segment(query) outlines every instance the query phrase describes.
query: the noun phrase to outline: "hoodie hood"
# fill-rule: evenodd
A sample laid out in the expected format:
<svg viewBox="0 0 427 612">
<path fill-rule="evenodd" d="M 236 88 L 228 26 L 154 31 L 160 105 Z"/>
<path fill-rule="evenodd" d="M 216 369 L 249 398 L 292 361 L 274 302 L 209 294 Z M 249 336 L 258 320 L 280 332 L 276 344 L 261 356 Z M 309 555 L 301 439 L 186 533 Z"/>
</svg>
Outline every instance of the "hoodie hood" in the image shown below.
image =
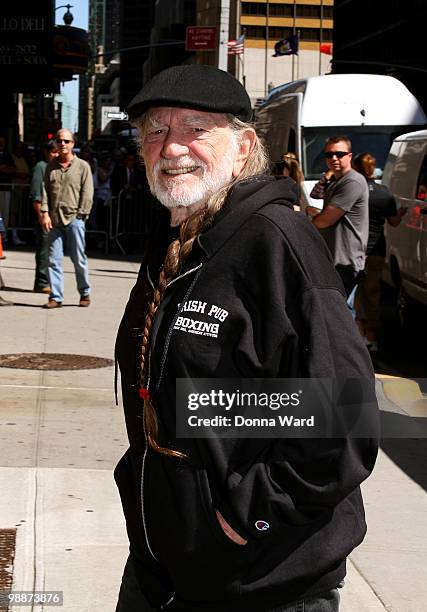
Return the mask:
<svg viewBox="0 0 427 612">
<path fill-rule="evenodd" d="M 259 175 L 238 182 L 231 190 L 222 208 L 216 216 L 212 225 L 198 237 L 198 244 L 208 257 L 212 256 L 239 228 L 251 215 L 268 204 L 280 204 L 292 210 L 294 205 L 298 200 L 298 189 L 296 183 L 288 177 L 282 177 L 278 178 L 266 175 Z"/>
</svg>

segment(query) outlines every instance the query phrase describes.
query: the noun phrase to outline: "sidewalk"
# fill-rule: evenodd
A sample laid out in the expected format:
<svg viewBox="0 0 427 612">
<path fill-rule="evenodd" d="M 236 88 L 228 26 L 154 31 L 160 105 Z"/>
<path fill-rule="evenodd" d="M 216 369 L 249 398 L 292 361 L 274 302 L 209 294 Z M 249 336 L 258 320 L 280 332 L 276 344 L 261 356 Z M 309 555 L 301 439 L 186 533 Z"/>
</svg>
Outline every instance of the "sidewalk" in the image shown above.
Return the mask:
<svg viewBox="0 0 427 612">
<path fill-rule="evenodd" d="M 64 591 L 63 612 L 114 612 L 122 570 L 127 554 L 127 539 L 119 500 L 112 474 L 113 467 L 127 446 L 122 409 L 113 403 L 113 366 L 99 369 L 72 371 L 41 371 L 0 368 L 0 529 L 17 528 L 15 559 L 13 567 L 13 590 Z M 351 555 L 345 587 L 342 591 L 342 612 L 420 612 L 427 609 L 426 552 L 427 513 L 425 440 L 391 443 L 380 454 L 374 475 L 363 486 L 369 531 L 365 542 Z M 34 257 L 31 253 L 9 251 L 0 268 L 5 284 L 17 290 L 0 290 L 2 298 L 15 302 L 14 306 L 0 308 L 0 353 L 70 353 L 112 358 L 116 329 L 139 266 L 131 262 L 90 259 L 93 302 L 90 308 L 77 308 L 78 299 L 71 262 L 65 259 L 66 285 L 64 308 L 52 311 L 40 308 L 47 297 L 32 293 Z M 49 610 L 40 606 L 14 606 L 11 610 L 21 612 Z M 388 394 L 397 402 L 390 407 L 403 414 L 395 393 Z M 427 409 L 418 401 L 419 416 L 427 416 Z M 390 410 L 386 397 L 381 395 L 381 407 Z"/>
</svg>

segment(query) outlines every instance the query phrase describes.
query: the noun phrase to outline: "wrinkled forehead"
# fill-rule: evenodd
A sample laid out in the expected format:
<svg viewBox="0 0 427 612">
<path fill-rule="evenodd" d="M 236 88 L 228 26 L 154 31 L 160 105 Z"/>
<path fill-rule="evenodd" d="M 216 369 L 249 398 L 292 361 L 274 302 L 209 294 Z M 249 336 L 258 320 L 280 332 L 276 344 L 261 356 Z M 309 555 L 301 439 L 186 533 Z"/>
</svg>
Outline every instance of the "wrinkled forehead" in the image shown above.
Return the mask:
<svg viewBox="0 0 427 612">
<path fill-rule="evenodd" d="M 172 124 L 211 127 L 225 127 L 229 125 L 226 115 L 222 113 L 215 113 L 188 108 L 172 107 L 152 107 L 147 112 L 144 118 L 151 126 L 168 126 Z"/>
</svg>

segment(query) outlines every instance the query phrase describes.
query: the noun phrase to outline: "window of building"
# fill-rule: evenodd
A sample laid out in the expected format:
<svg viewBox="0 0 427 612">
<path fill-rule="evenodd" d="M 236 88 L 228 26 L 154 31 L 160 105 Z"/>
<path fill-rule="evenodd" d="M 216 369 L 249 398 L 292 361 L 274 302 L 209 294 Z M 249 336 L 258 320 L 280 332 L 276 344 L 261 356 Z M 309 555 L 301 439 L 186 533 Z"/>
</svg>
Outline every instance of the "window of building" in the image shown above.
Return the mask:
<svg viewBox="0 0 427 612">
<path fill-rule="evenodd" d="M 280 4 L 270 4 L 269 9 L 269 14 L 270 16 L 279 17 L 292 17 L 293 15 L 293 7 L 292 5 Z"/>
<path fill-rule="evenodd" d="M 266 16 L 267 12 L 267 3 L 251 2 L 242 2 L 241 7 L 241 15 L 253 15 Z M 274 17 L 293 17 L 294 11 L 294 6 L 291 4 L 275 4 L 269 3 L 269 16 Z M 296 17 L 303 18 L 311 18 L 320 19 L 321 14 L 321 10 L 320 6 L 312 6 L 308 5 L 304 6 L 296 5 Z M 323 9 L 323 19 L 333 19 L 333 8 L 324 6 Z"/>
<path fill-rule="evenodd" d="M 299 6 L 299 4 L 296 8 L 296 13 L 297 17 L 317 18 L 318 20 L 320 17 L 320 7 L 318 6 Z"/>
<path fill-rule="evenodd" d="M 299 30 L 300 36 L 300 40 L 303 41 L 320 41 L 320 33 L 319 29 L 311 28 L 300 28 Z"/>
<path fill-rule="evenodd" d="M 266 16 L 267 5 L 266 3 L 248 2 L 243 2 L 241 5 L 241 15 L 259 15 Z M 270 8 L 270 14 L 271 12 L 271 6 Z"/>
<path fill-rule="evenodd" d="M 320 42 L 320 30 L 317 28 L 298 28 L 299 38 L 301 41 L 314 42 Z M 292 28 L 279 27 L 275 26 L 269 26 L 269 39 L 277 41 L 286 38 L 292 34 Z M 247 38 L 258 39 L 265 39 L 266 33 L 266 28 L 263 26 L 245 26 Z M 322 42 L 332 42 L 332 29 L 322 29 Z"/>
<path fill-rule="evenodd" d="M 320 6 L 316 6 L 304 5 L 306 6 L 296 5 L 296 15 L 297 17 L 317 19 L 321 18 L 322 11 Z M 333 19 L 333 7 L 329 7 L 323 6 L 323 19 Z"/>
<path fill-rule="evenodd" d="M 287 28 L 279 27 L 271 27 L 270 25 L 269 30 L 269 38 L 271 39 L 280 40 L 286 38 L 292 33 L 291 29 Z"/>
<path fill-rule="evenodd" d="M 259 26 L 245 26 L 246 30 L 246 36 L 247 38 L 258 39 L 265 39 L 265 27 Z"/>
</svg>

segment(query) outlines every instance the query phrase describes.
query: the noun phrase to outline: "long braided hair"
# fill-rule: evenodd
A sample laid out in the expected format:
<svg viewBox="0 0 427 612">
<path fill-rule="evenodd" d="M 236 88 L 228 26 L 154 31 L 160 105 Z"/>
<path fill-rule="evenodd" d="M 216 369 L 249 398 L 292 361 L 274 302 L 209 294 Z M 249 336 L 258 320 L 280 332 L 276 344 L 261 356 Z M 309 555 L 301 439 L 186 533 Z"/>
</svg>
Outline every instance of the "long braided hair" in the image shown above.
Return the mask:
<svg viewBox="0 0 427 612">
<path fill-rule="evenodd" d="M 145 390 L 148 384 L 149 374 L 148 370 L 150 337 L 155 314 L 163 298 L 167 286 L 177 274 L 183 263 L 191 252 L 193 244 L 198 235 L 211 223 L 214 217 L 223 205 L 229 193 L 236 183 L 255 175 L 267 173 L 269 164 L 266 149 L 256 136 L 254 146 L 239 176 L 234 178 L 225 186 L 210 197 L 205 206 L 191 215 L 180 227 L 180 236 L 169 245 L 154 293 L 146 314 L 142 339 L 139 380 L 141 389 Z M 177 458 L 185 458 L 184 454 L 176 450 L 161 446 L 158 442 L 158 421 L 155 407 L 150 392 L 144 391 L 144 426 L 148 443 L 156 452 Z M 243 122 L 231 115 L 226 115 L 226 119 L 235 139 L 239 142 L 245 130 L 252 127 L 251 124 Z M 146 135 L 150 119 L 146 114 L 136 125 L 139 133 L 138 142 L 139 154 L 143 157 L 144 136 Z"/>
</svg>

